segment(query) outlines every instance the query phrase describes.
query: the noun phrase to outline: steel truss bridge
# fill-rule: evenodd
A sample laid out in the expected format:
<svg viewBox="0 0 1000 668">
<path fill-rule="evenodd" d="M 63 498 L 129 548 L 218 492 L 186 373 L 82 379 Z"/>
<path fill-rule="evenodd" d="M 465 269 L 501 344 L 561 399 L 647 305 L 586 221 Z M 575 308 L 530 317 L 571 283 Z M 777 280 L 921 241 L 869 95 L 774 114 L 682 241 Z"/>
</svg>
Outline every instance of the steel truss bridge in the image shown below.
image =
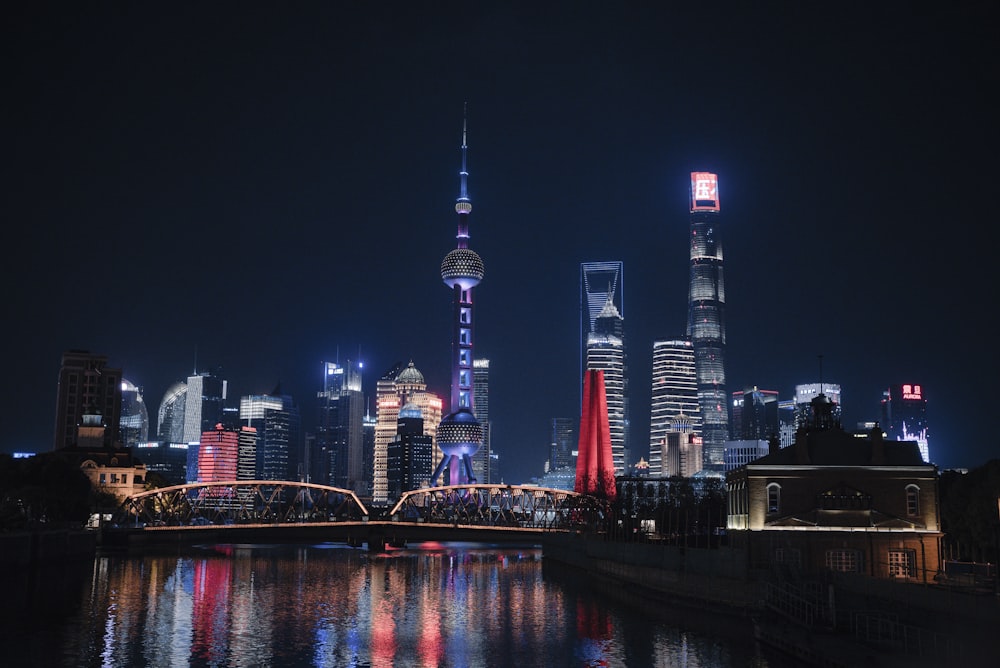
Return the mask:
<svg viewBox="0 0 1000 668">
<path fill-rule="evenodd" d="M 600 500 L 568 491 L 531 486 L 472 484 L 427 488 L 406 492 L 391 509 L 381 508 L 372 513 L 351 490 L 302 482 L 253 480 L 187 484 L 151 490 L 128 497 L 113 516 L 108 538 L 129 544 L 194 540 L 241 542 L 284 540 L 344 541 L 355 546 L 366 542 L 370 549 L 383 549 L 386 544 L 402 546 L 408 541 L 516 541 L 535 540 L 548 532 L 569 532 L 593 526 L 606 509 Z"/>
</svg>

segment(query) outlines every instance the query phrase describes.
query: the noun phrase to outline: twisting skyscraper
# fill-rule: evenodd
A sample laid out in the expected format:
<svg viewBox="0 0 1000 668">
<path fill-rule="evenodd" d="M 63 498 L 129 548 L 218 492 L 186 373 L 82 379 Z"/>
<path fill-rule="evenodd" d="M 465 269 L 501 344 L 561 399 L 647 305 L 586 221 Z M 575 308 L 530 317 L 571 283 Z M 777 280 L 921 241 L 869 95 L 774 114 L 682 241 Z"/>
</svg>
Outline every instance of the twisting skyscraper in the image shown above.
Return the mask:
<svg viewBox="0 0 1000 668">
<path fill-rule="evenodd" d="M 724 315 L 725 297 L 723 274 L 723 252 L 719 234 L 719 219 L 720 205 L 717 174 L 705 172 L 691 172 L 690 220 L 691 224 L 689 307 L 687 327 L 687 335 L 694 346 L 699 401 L 701 408 L 705 467 L 721 471 L 724 463 L 725 442 L 728 438 L 728 410 L 725 383 L 724 349 L 726 340 Z"/>
<path fill-rule="evenodd" d="M 483 439 L 483 428 L 474 414 L 473 367 L 473 288 L 484 278 L 484 266 L 479 254 L 468 248 L 469 230 L 469 218 L 472 208 L 467 189 L 467 148 L 466 135 L 467 125 L 463 121 L 462 164 L 460 175 L 460 194 L 455 206 L 458 217 L 457 247 L 446 255 L 441 265 L 442 280 L 453 292 L 453 331 L 451 397 L 451 413 L 442 419 L 437 432 L 439 446 L 444 456 L 432 475 L 432 483 L 437 481 L 447 465 L 449 471 L 449 485 L 475 481 L 471 457 L 478 451 Z"/>
</svg>

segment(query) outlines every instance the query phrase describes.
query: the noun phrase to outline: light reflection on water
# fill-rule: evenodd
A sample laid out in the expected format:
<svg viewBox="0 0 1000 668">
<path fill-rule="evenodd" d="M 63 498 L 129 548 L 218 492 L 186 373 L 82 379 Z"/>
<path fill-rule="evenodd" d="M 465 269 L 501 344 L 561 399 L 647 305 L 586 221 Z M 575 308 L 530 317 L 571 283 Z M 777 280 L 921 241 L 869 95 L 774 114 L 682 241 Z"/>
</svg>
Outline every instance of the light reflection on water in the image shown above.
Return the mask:
<svg viewBox="0 0 1000 668">
<path fill-rule="evenodd" d="M 413 666 L 417 667 L 460 666 L 767 666 L 751 642 L 684 630 L 591 590 L 584 580 L 542 564 L 540 550 L 465 544 L 429 544 L 377 554 L 332 544 L 312 546 L 235 545 L 208 546 L 170 555 L 103 556 L 77 570 L 44 571 L 9 587 L 2 640 L 14 652 L 12 665 L 133 666 Z"/>
</svg>

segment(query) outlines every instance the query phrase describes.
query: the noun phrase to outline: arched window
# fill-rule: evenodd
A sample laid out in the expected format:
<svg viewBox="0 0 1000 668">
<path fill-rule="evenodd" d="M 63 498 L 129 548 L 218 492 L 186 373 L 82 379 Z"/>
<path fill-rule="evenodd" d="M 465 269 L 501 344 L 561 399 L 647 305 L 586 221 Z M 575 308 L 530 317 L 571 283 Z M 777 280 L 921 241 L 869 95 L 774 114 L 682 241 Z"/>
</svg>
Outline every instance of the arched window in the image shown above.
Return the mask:
<svg viewBox="0 0 1000 668">
<path fill-rule="evenodd" d="M 911 517 L 919 516 L 920 512 L 919 496 L 920 490 L 918 486 L 914 484 L 906 485 L 905 491 L 906 493 L 906 507 L 907 515 Z"/>
<path fill-rule="evenodd" d="M 767 514 L 775 514 L 780 512 L 780 494 L 781 488 L 778 483 L 771 483 L 767 485 Z"/>
</svg>

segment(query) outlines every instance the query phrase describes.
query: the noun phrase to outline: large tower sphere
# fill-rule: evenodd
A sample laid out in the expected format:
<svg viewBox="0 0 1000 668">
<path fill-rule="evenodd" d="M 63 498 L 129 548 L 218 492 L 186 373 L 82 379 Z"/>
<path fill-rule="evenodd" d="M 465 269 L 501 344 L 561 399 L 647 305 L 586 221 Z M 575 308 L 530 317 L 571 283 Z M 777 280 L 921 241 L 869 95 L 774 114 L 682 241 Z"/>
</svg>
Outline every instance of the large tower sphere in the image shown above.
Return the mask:
<svg viewBox="0 0 1000 668">
<path fill-rule="evenodd" d="M 469 409 L 463 408 L 444 417 L 439 424 L 436 434 L 438 445 L 447 458 L 455 456 L 461 459 L 463 455 L 471 456 L 476 453 L 483 441 L 483 428 Z"/>
<path fill-rule="evenodd" d="M 441 273 L 444 283 L 453 289 L 455 285 L 460 285 L 464 291 L 477 285 L 484 278 L 484 265 L 479 255 L 473 250 L 466 248 L 456 248 L 448 253 L 441 264 Z"/>
</svg>

